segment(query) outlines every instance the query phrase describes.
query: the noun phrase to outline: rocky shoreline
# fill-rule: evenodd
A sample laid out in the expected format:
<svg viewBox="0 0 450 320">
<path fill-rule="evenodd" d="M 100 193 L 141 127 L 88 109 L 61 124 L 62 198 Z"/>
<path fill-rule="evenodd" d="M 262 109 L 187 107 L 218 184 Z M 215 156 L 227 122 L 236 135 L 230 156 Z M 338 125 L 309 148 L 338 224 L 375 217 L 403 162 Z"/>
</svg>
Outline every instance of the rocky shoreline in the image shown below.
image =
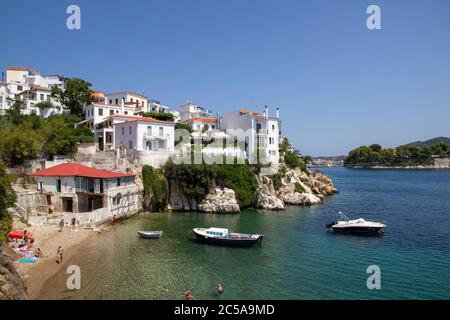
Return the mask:
<svg viewBox="0 0 450 320">
<path fill-rule="evenodd" d="M 259 186 L 255 193 L 255 202 L 253 207 L 260 209 L 271 210 L 284 210 L 286 205 L 306 206 L 322 204 L 324 197 L 338 193 L 331 179 L 322 173 L 318 171 L 311 173 L 304 172 L 298 169 L 288 170 L 281 179 L 281 185 L 277 189 L 274 185 L 273 178 L 265 175 L 258 176 L 257 179 Z M 186 196 L 176 182 L 172 181 L 170 184 L 170 191 L 169 202 L 167 208 L 170 211 L 196 211 L 208 213 L 239 213 L 241 209 L 236 199 L 234 190 L 215 186 L 211 187 L 210 191 L 200 203 L 193 199 Z"/>
</svg>

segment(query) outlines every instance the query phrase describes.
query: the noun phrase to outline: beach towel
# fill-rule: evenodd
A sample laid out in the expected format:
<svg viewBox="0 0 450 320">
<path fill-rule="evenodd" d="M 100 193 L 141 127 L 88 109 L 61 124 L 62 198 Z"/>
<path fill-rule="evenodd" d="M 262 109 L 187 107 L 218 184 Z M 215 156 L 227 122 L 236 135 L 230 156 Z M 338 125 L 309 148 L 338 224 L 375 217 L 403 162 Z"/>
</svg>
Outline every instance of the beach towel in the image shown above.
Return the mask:
<svg viewBox="0 0 450 320">
<path fill-rule="evenodd" d="M 25 263 L 29 263 L 33 264 L 37 262 L 37 259 L 23 258 L 22 258 L 18 260 L 18 262 Z"/>
</svg>

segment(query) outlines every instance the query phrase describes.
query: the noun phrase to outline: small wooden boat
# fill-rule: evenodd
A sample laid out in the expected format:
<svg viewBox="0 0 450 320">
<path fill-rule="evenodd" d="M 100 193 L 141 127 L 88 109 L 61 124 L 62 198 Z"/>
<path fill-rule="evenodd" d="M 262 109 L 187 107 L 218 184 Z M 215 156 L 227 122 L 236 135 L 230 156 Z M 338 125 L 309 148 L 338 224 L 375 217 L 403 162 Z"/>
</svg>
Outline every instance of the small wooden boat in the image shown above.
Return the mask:
<svg viewBox="0 0 450 320">
<path fill-rule="evenodd" d="M 225 245 L 248 245 L 261 244 L 264 235 L 258 234 L 254 234 L 232 233 L 229 229 L 219 228 L 207 228 L 209 229 L 201 228 L 194 228 L 193 231 L 199 241 L 200 240 L 206 242 Z"/>
<path fill-rule="evenodd" d="M 138 234 L 140 238 L 152 239 L 161 238 L 162 234 L 163 236 L 163 231 L 138 231 Z"/>
</svg>

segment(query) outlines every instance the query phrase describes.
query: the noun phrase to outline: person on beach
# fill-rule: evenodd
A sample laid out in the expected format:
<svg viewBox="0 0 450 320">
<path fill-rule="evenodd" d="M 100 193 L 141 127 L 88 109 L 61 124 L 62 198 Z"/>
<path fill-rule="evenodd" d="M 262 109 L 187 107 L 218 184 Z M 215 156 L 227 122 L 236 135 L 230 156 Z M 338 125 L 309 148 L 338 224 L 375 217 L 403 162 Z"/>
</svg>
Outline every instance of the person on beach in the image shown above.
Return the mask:
<svg viewBox="0 0 450 320">
<path fill-rule="evenodd" d="M 73 231 L 76 227 L 76 219 L 74 216 L 71 220 L 71 227 Z"/>
<path fill-rule="evenodd" d="M 191 289 L 187 289 L 185 292 L 185 296 L 186 300 L 188 300 L 192 299 L 192 294 L 190 290 Z"/>
<path fill-rule="evenodd" d="M 27 243 L 28 245 L 28 238 L 29 240 L 28 236 L 27 232 L 28 234 L 27 230 L 24 230 L 23 239 L 26 245 Z"/>
<path fill-rule="evenodd" d="M 61 246 L 59 246 L 57 252 L 58 260 L 57 258 L 57 263 L 60 264 L 62 263 L 63 259 L 63 247 Z"/>
<path fill-rule="evenodd" d="M 216 293 L 220 295 L 221 294 L 225 291 L 224 290 L 221 284 L 222 283 L 217 283 L 215 290 L 216 290 Z"/>
<path fill-rule="evenodd" d="M 44 258 L 44 255 L 40 248 L 38 247 L 34 254 L 36 258 Z"/>
<path fill-rule="evenodd" d="M 116 222 L 116 218 L 115 214 L 113 214 L 112 219 L 112 224 L 114 225 Z"/>
<path fill-rule="evenodd" d="M 62 232 L 63 231 L 64 225 L 65 224 L 64 219 L 61 219 L 60 224 L 59 222 L 60 232 Z"/>
</svg>

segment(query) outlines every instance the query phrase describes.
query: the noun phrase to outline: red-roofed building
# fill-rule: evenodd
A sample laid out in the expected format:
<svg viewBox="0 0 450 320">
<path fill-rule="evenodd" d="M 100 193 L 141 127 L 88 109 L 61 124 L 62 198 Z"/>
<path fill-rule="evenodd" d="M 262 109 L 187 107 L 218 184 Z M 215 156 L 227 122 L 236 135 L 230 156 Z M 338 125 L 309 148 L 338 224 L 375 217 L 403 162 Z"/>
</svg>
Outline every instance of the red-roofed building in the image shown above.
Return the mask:
<svg viewBox="0 0 450 320">
<path fill-rule="evenodd" d="M 213 131 L 217 130 L 218 129 L 217 124 L 217 118 L 209 118 L 195 117 L 197 118 L 192 118 L 188 120 L 187 120 L 186 124 L 190 126 L 194 132 Z"/>
<path fill-rule="evenodd" d="M 138 194 L 135 182 L 135 174 L 129 173 L 121 173 L 97 169 L 73 162 L 70 163 L 64 163 L 28 174 L 28 176 L 34 178 L 37 184 L 38 191 L 47 195 L 47 199 L 48 205 L 53 207 L 55 212 L 76 213 L 91 212 L 100 210 L 101 216 L 116 214 L 117 218 L 122 214 L 124 209 L 128 212 L 134 212 L 138 210 Z"/>
</svg>

